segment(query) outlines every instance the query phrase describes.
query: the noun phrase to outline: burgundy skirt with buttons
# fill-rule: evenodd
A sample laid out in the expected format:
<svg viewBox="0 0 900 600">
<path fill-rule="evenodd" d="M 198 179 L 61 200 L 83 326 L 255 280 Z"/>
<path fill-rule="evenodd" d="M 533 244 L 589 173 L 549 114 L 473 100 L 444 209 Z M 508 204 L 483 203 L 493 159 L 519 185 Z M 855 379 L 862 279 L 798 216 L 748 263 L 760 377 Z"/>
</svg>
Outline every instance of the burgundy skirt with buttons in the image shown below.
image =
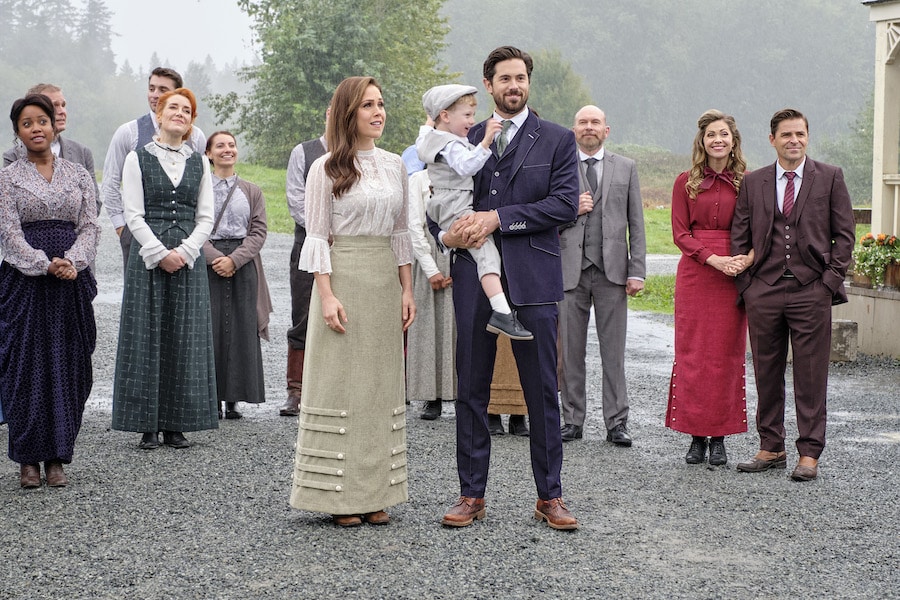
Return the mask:
<svg viewBox="0 0 900 600">
<path fill-rule="evenodd" d="M 723 436 L 747 431 L 747 420 L 745 386 L 745 361 L 747 330 L 746 314 L 742 306 L 737 306 L 737 292 L 734 279 L 707 265 L 683 255 L 678 266 L 675 291 L 675 359 L 673 365 L 666 416 L 666 426 L 677 431 L 697 436 Z M 692 233 L 717 255 L 731 255 L 729 230 L 696 230 Z"/>
</svg>

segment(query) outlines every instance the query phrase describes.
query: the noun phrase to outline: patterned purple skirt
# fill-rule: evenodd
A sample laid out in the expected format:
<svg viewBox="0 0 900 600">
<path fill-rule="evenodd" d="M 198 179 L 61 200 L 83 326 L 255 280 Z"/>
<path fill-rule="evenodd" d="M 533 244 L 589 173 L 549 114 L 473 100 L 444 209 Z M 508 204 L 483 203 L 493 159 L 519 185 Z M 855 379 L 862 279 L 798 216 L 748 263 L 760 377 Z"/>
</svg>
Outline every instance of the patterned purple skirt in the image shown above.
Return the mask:
<svg viewBox="0 0 900 600">
<path fill-rule="evenodd" d="M 75 440 L 80 429 L 84 407 L 92 386 L 91 356 L 96 344 L 96 329 L 92 301 L 96 294 L 96 282 L 89 268 L 81 271 L 74 281 L 65 281 L 49 275 L 26 276 L 5 261 L 0 266 L 0 399 L 9 430 L 9 458 L 18 463 L 29 464 L 52 460 L 71 463 Z M 32 247 L 44 250 L 48 257 L 61 257 L 76 239 L 75 224 L 56 220 L 22 224 L 25 238 Z"/>
</svg>

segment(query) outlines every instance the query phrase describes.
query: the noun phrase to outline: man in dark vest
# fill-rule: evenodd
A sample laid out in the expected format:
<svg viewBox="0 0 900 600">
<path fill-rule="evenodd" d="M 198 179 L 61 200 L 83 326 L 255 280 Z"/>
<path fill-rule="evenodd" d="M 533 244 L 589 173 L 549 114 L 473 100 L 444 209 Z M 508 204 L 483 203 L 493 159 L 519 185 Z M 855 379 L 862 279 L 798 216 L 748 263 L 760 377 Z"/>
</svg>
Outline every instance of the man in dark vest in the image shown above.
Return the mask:
<svg viewBox="0 0 900 600">
<path fill-rule="evenodd" d="M 127 154 L 150 143 L 158 132 L 159 126 L 156 117 L 157 102 L 160 96 L 167 92 L 183 87 L 183 80 L 179 73 L 169 68 L 157 67 L 152 71 L 148 81 L 148 95 L 149 113 L 122 125 L 116 131 L 111 140 L 104 163 L 101 196 L 102 202 L 119 238 L 123 253 L 124 261 L 127 262 L 132 236 L 125 225 L 124 208 L 121 192 L 122 169 Z M 202 131 L 193 125 L 191 136 L 187 143 L 196 152 L 205 153 L 206 139 Z"/>
<path fill-rule="evenodd" d="M 805 116 L 795 109 L 783 109 L 771 117 L 769 141 L 779 157 L 775 163 L 747 174 L 741 185 L 732 222 L 732 255 L 754 254 L 752 266 L 737 277 L 738 290 L 746 306 L 758 395 L 757 424 L 761 448 L 753 458 L 736 466 L 739 471 L 754 472 L 786 468 L 784 416 L 785 410 L 785 375 L 789 340 L 793 351 L 793 388 L 799 436 L 795 444 L 800 458 L 790 478 L 800 482 L 816 479 L 818 460 L 825 446 L 827 381 L 830 351 L 832 305 L 847 302 L 844 280 L 855 241 L 855 226 L 850 197 L 840 168 L 813 160 L 806 155 L 809 125 Z"/>
<path fill-rule="evenodd" d="M 325 135 L 300 143 L 291 152 L 286 175 L 286 194 L 289 211 L 295 222 L 294 242 L 290 258 L 290 283 L 292 327 L 288 330 L 287 387 L 287 400 L 280 410 L 281 416 L 298 416 L 300 411 L 302 379 L 307 326 L 310 301 L 314 279 L 313 273 L 299 270 L 300 251 L 306 238 L 305 219 L 305 183 L 312 163 L 327 152 Z M 326 113 L 326 123 L 330 110 L 330 106 Z"/>
</svg>

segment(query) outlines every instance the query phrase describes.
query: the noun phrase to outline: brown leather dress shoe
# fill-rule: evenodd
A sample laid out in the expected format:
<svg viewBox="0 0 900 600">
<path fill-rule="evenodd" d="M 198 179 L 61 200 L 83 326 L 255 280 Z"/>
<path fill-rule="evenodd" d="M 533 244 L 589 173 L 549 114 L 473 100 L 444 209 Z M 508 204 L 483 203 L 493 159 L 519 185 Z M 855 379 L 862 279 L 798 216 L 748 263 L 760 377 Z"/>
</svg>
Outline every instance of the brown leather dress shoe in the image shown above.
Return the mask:
<svg viewBox="0 0 900 600">
<path fill-rule="evenodd" d="M 390 516 L 385 511 L 381 510 L 376 512 L 368 513 L 364 515 L 364 519 L 367 523 L 375 525 L 384 525 L 390 523 Z"/>
<path fill-rule="evenodd" d="M 471 525 L 475 519 L 479 520 L 484 519 L 486 512 L 484 498 L 476 498 L 461 496 L 458 500 L 443 517 L 441 523 L 446 526 L 455 527 L 463 527 Z"/>
<path fill-rule="evenodd" d="M 541 521 L 546 521 L 551 528 L 559 530 L 574 530 L 578 529 L 579 525 L 576 519 L 567 508 L 561 498 L 555 498 L 550 500 L 538 500 L 536 506 L 534 514 L 535 519 Z"/>
<path fill-rule="evenodd" d="M 813 480 L 817 478 L 817 460 L 811 457 L 801 456 L 797 465 L 791 475 L 791 480 L 803 482 Z"/>
<path fill-rule="evenodd" d="M 22 488 L 29 489 L 37 488 L 41 486 L 40 469 L 39 464 L 20 464 L 20 484 Z"/>
<path fill-rule="evenodd" d="M 68 484 L 68 480 L 63 468 L 62 463 L 58 461 L 49 461 L 45 463 L 45 475 L 48 486 L 53 487 L 64 487 Z"/>
<path fill-rule="evenodd" d="M 786 453 L 782 453 L 775 454 L 774 458 L 768 459 L 762 458 L 758 455 L 746 462 L 738 463 L 736 468 L 738 471 L 752 473 L 762 472 L 771 469 L 786 469 Z"/>
<path fill-rule="evenodd" d="M 354 527 L 362 525 L 363 520 L 360 516 L 356 515 L 332 515 L 332 519 L 335 524 L 341 527 Z"/>
</svg>

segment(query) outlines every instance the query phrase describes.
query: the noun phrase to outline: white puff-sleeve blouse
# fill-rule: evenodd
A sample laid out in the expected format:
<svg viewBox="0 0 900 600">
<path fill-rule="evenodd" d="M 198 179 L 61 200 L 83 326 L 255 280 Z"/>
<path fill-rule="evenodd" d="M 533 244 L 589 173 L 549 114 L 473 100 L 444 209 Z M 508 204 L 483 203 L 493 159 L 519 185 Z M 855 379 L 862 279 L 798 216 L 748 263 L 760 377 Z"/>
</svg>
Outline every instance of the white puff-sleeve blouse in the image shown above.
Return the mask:
<svg viewBox="0 0 900 600">
<path fill-rule="evenodd" d="M 375 147 L 372 151 L 357 151 L 357 163 L 361 173 L 360 179 L 339 199 L 333 198 L 332 181 L 325 172 L 324 165 L 330 154 L 326 154 L 312 164 L 306 184 L 305 210 L 307 237 L 301 250 L 299 268 L 306 271 L 327 274 L 332 272 L 330 257 L 329 236 L 390 236 L 392 249 L 396 257 L 398 266 L 411 264 L 413 255 L 407 222 L 407 176 L 400 156 Z"/>
</svg>

